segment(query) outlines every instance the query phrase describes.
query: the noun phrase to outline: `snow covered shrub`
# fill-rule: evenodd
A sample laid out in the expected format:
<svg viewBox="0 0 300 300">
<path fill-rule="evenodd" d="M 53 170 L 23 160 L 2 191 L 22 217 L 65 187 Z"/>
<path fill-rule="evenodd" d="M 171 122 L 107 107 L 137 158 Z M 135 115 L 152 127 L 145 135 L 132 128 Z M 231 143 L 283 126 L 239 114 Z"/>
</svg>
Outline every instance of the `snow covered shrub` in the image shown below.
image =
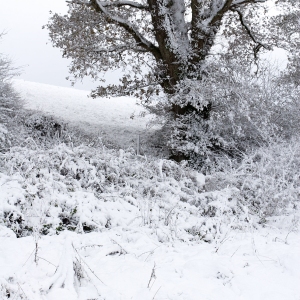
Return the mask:
<svg viewBox="0 0 300 300">
<path fill-rule="evenodd" d="M 97 230 L 104 230 L 121 225 L 126 227 L 137 222 L 142 225 L 154 227 L 161 224 L 177 232 L 177 223 L 181 223 L 181 231 L 190 226 L 184 221 L 193 212 L 192 222 L 198 222 L 200 216 L 195 206 L 189 203 L 195 202 L 199 197 L 199 193 L 203 188 L 203 175 L 170 161 L 161 160 L 159 161 L 138 157 L 129 152 L 110 150 L 103 148 L 91 148 L 86 146 L 70 147 L 63 144 L 46 149 L 32 149 L 15 147 L 1 157 L 0 168 L 7 173 L 0 181 L 3 190 L 7 191 L 1 196 L 5 204 L 2 223 L 13 230 L 19 236 L 29 235 L 38 227 L 40 234 L 54 234 L 67 229 L 79 232 L 87 232 Z M 14 189 L 13 195 L 9 192 Z"/>
<path fill-rule="evenodd" d="M 211 175 L 210 184 L 208 182 L 207 187 L 210 185 L 210 190 L 222 190 L 224 187 L 236 189 L 233 199 L 245 210 L 254 216 L 258 216 L 263 223 L 268 217 L 292 214 L 299 208 L 300 192 L 300 176 L 299 172 L 300 166 L 300 142 L 295 140 L 273 143 L 268 146 L 262 147 L 249 154 L 245 155 L 238 167 L 232 167 L 232 164 L 223 165 L 223 172 L 217 172 Z"/>
<path fill-rule="evenodd" d="M 198 223 L 188 229 L 189 233 L 198 238 L 207 242 L 211 242 L 214 240 L 223 240 L 229 232 L 235 229 L 242 229 L 246 227 L 248 220 L 247 221 L 248 216 L 240 205 L 235 199 L 235 195 L 237 191 L 236 188 L 225 188 L 219 190 L 209 191 L 202 193 L 197 200 L 193 203 L 201 213 L 204 218 L 199 219 Z"/>
<path fill-rule="evenodd" d="M 282 143 L 269 148 L 261 148 L 252 155 L 246 156 L 239 167 L 223 164 L 223 170 L 206 177 L 182 164 L 178 164 L 169 160 L 160 160 L 137 156 L 133 153 L 81 145 L 77 147 L 60 144 L 49 147 L 13 147 L 0 157 L 0 194 L 3 204 L 0 213 L 0 224 L 12 229 L 18 237 L 35 234 L 58 234 L 62 231 L 67 230 L 79 232 L 101 231 L 120 226 L 124 228 L 142 226 L 150 229 L 160 242 L 176 239 L 188 240 L 221 241 L 232 230 L 246 228 L 251 220 L 263 220 L 272 215 L 280 215 L 293 212 L 299 201 L 299 176 L 297 172 L 300 166 L 300 143 Z"/>
<path fill-rule="evenodd" d="M 15 92 L 10 81 L 8 80 L 12 77 L 10 62 L 8 61 L 0 55 L 0 122 L 3 123 L 7 122 L 9 118 L 13 118 L 21 107 L 21 103 L 19 95 Z"/>
<path fill-rule="evenodd" d="M 23 110 L 16 120 L 19 132 L 19 143 L 13 143 L 13 145 L 20 145 L 25 146 L 31 149 L 35 149 L 38 147 L 46 149 L 51 149 L 54 145 L 65 144 L 72 146 L 86 145 L 90 147 L 103 147 L 103 140 L 98 132 L 94 133 L 87 132 L 78 127 L 67 124 L 60 118 L 46 114 L 46 115 L 40 112 L 27 110 Z M 108 147 L 112 145 L 107 142 Z"/>
<path fill-rule="evenodd" d="M 8 299 L 12 297 L 13 295 L 14 299 L 17 295 L 18 297 L 17 289 L 10 283 L 5 280 L 1 280 L 0 285 L 0 299 Z M 20 297 L 19 299 L 21 299 Z"/>
<path fill-rule="evenodd" d="M 167 121 L 167 125 L 170 130 L 170 137 L 168 142 L 172 152 L 189 160 L 191 165 L 195 167 L 201 167 L 208 159 L 210 164 L 219 156 L 239 157 L 244 152 L 268 143 L 274 139 L 281 137 L 287 138 L 292 136 L 299 131 L 300 118 L 299 89 L 281 82 L 280 78 L 267 66 L 254 74 L 250 67 L 240 67 L 236 62 L 220 62 L 220 66 L 211 65 L 207 70 L 209 76 L 203 76 L 201 80 L 185 79 L 177 85 L 177 91 L 171 98 L 171 103 L 186 109 L 185 113 L 174 118 L 170 117 Z"/>
<path fill-rule="evenodd" d="M 6 143 L 7 135 L 8 132 L 6 127 L 2 124 L 0 124 L 0 145 L 2 145 L 2 146 Z"/>
<path fill-rule="evenodd" d="M 14 121 L 13 119 L 19 111 L 22 105 L 21 99 L 18 94 L 14 90 L 10 80 L 16 73 L 11 64 L 10 60 L 0 54 L 0 152 L 6 150 L 10 145 L 10 141 L 12 137 L 9 129 Z M 2 36 L 0 33 L 0 40 Z"/>
<path fill-rule="evenodd" d="M 60 137 L 64 128 L 64 124 L 53 117 L 40 114 L 41 113 L 35 113 L 27 117 L 24 123 L 28 128 L 32 137 L 45 139 L 48 138 Z"/>
</svg>

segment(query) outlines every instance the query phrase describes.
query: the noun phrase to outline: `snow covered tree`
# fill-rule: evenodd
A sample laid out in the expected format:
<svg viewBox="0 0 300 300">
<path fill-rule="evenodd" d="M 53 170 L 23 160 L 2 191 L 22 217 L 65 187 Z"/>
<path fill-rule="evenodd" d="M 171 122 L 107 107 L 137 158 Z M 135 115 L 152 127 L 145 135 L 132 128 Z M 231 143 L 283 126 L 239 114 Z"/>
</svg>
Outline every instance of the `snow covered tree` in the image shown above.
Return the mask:
<svg viewBox="0 0 300 300">
<path fill-rule="evenodd" d="M 196 112 L 200 123 L 210 118 L 213 106 L 208 99 L 199 94 L 199 88 L 196 95 L 188 82 L 193 82 L 197 85 L 208 74 L 206 70 L 208 58 L 215 54 L 213 50 L 214 46 L 226 39 L 226 45 L 220 49 L 223 54 L 230 53 L 232 57 L 243 57 L 245 63 L 251 51 L 252 59 L 257 60 L 259 51 L 269 48 L 277 43 L 268 32 L 267 28 L 270 18 L 267 13 L 270 8 L 274 4 L 272 0 L 141 0 L 137 1 L 125 0 L 112 0 L 108 1 L 94 0 L 70 0 L 68 14 L 64 15 L 53 14 L 47 26 L 53 46 L 63 49 L 63 56 L 71 59 L 70 73 L 74 75 L 74 80 L 88 76 L 101 80 L 99 73 L 104 73 L 113 69 L 123 69 L 123 75 L 119 85 L 99 86 L 91 95 L 96 96 L 134 95 L 147 100 L 154 95 L 166 94 L 168 110 L 176 121 L 183 116 Z M 179 93 L 181 97 L 180 101 L 174 99 Z M 180 155 L 175 154 L 175 159 L 180 160 Z"/>
<path fill-rule="evenodd" d="M 16 113 L 21 106 L 20 98 L 13 88 L 11 84 L 10 79 L 16 74 L 16 70 L 12 66 L 11 61 L 2 54 L 0 52 L 0 152 L 7 142 L 7 135 L 8 131 L 7 124 L 9 121 Z M 0 33 L 0 40 L 3 36 L 3 33 Z"/>
<path fill-rule="evenodd" d="M 13 71 L 14 71 L 11 65 L 11 62 L 0 54 L 0 124 L 6 122 L 7 118 L 11 117 L 15 113 L 17 108 L 19 108 L 20 104 L 18 103 L 19 98 L 17 94 L 13 89 L 9 80 L 13 75 Z"/>
<path fill-rule="evenodd" d="M 124 68 L 125 74 L 121 81 L 119 86 L 100 87 L 95 93 L 101 95 L 106 94 L 110 95 L 132 93 L 139 89 L 146 93 L 153 93 L 157 86 L 161 87 L 166 94 L 172 94 L 176 92 L 175 86 L 182 80 L 189 78 L 193 79 L 201 77 L 204 62 L 210 53 L 220 30 L 230 30 L 240 24 L 253 44 L 256 55 L 260 48 L 269 48 L 255 36 L 250 27 L 260 25 L 256 14 L 261 13 L 260 8 L 270 0 L 193 0 L 189 1 L 179 0 L 152 0 L 136 2 L 124 0 L 116 1 L 84 0 L 70 0 L 69 5 L 69 11 L 67 15 L 61 16 L 55 13 L 47 26 L 53 45 L 63 50 L 64 56 L 72 59 L 70 71 L 78 78 L 88 75 L 96 78 L 99 73 L 114 69 Z M 180 114 L 187 108 L 175 107 L 174 112 Z M 227 22 L 226 28 L 222 28 L 222 21 L 226 18 Z"/>
</svg>

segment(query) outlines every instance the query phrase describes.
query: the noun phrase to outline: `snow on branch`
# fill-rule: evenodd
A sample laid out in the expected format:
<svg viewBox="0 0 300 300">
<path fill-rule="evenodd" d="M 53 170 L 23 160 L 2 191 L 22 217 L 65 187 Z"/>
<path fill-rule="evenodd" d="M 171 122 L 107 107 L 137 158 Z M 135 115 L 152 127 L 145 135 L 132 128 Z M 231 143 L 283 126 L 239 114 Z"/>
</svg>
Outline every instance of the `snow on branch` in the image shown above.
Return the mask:
<svg viewBox="0 0 300 300">
<path fill-rule="evenodd" d="M 111 22 L 115 23 L 126 30 L 133 37 L 137 43 L 137 45 L 145 49 L 153 54 L 156 58 L 160 58 L 161 55 L 159 49 L 139 32 L 138 28 L 129 22 L 129 21 L 118 16 L 115 16 L 107 10 L 105 8 L 102 1 L 96 0 L 96 3 L 99 9 Z"/>
<path fill-rule="evenodd" d="M 238 5 L 256 3 L 263 3 L 267 1 L 268 0 L 237 0 L 233 2 L 233 5 Z"/>
<path fill-rule="evenodd" d="M 92 51 L 100 53 L 102 52 L 105 53 L 113 52 L 117 53 L 116 52 L 120 53 L 128 51 L 139 52 L 149 52 L 145 49 L 139 48 L 128 46 L 130 45 L 126 44 L 124 45 L 120 45 L 115 47 L 107 48 L 97 48 Z"/>
<path fill-rule="evenodd" d="M 144 10 L 148 10 L 149 8 L 149 6 L 133 1 L 122 0 L 120 1 L 100 1 L 101 5 L 104 7 L 116 7 L 129 6 L 135 8 Z M 88 6 L 94 6 L 89 1 L 83 0 L 71 0 L 65 2 L 72 4 L 76 4 Z"/>
<path fill-rule="evenodd" d="M 221 2 L 219 1 L 214 1 L 212 11 L 212 15 L 211 19 L 210 24 L 213 25 L 222 20 L 222 19 L 224 15 L 230 8 L 232 4 L 233 0 L 227 0 L 225 1 L 224 1 L 223 5 L 219 6 L 217 2 Z"/>
<path fill-rule="evenodd" d="M 119 44 L 119 45 L 112 47 L 85 47 L 77 45 L 71 47 L 70 46 L 68 50 L 71 51 L 78 50 L 91 52 L 98 53 L 113 53 L 111 52 L 118 53 L 122 53 L 127 51 L 140 52 L 148 52 L 147 50 L 142 48 L 134 47 L 134 45 L 124 44 Z"/>
<path fill-rule="evenodd" d="M 67 0 L 66 3 L 71 4 L 75 4 L 82 5 L 91 6 L 91 5 L 88 1 L 84 0 L 69 0 L 69 1 Z"/>
<path fill-rule="evenodd" d="M 235 8 L 231 8 L 231 11 L 236 12 L 238 13 L 240 22 L 241 24 L 244 28 L 251 39 L 256 45 L 258 46 L 254 47 L 254 53 L 255 61 L 257 58 L 257 54 L 261 48 L 264 48 L 268 50 L 271 50 L 271 48 L 267 45 L 264 44 L 258 40 L 256 38 L 253 34 L 250 28 L 245 22 L 244 17 L 242 13 L 239 9 Z"/>
<path fill-rule="evenodd" d="M 139 9 L 148 10 L 149 8 L 149 6 L 138 3 L 139 2 L 122 0 L 120 1 L 102 1 L 100 2 L 103 7 L 117 7 L 128 6 Z"/>
</svg>

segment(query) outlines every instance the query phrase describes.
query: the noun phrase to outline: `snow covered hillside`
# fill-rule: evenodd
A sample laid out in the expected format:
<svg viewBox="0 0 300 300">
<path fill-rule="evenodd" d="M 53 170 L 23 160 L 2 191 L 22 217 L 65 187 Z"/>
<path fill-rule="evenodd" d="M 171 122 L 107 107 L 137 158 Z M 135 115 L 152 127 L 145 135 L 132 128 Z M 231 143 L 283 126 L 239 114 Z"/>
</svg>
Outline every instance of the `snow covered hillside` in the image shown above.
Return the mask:
<svg viewBox="0 0 300 300">
<path fill-rule="evenodd" d="M 250 156 L 237 170 L 227 173 L 205 176 L 189 168 L 166 159 L 137 155 L 133 149 L 117 149 L 104 146 L 78 145 L 49 138 L 51 143 L 42 144 L 43 140 L 30 137 L 25 141 L 0 154 L 0 300 L 214 300 L 300 300 L 299 174 L 295 173 L 300 164 L 300 143 L 288 147 L 279 145 L 269 152 L 262 148 L 253 160 Z M 27 102 L 26 107 L 54 115 L 93 133 L 98 130 L 105 133 L 105 139 L 113 141 L 117 139 L 118 145 L 126 148 L 138 133 L 145 132 L 146 119 L 129 119 L 132 112 L 141 110 L 132 99 L 86 99 L 86 92 L 34 83 L 16 81 L 15 85 Z"/>
<path fill-rule="evenodd" d="M 21 94 L 25 101 L 25 106 L 27 109 L 36 110 L 61 118 L 69 123 L 70 125 L 77 126 L 88 133 L 101 134 L 103 138 L 112 142 L 118 146 L 125 148 L 135 145 L 137 138 L 139 134 L 143 136 L 150 132 L 147 128 L 147 123 L 150 117 L 139 117 L 137 116 L 145 110 L 141 106 L 137 105 L 135 99 L 126 97 L 118 98 L 100 98 L 96 99 L 88 98 L 89 92 L 71 88 L 59 87 L 40 83 L 30 82 L 22 80 L 14 80 L 14 85 L 17 91 Z M 136 117 L 132 118 L 133 114 Z"/>
</svg>

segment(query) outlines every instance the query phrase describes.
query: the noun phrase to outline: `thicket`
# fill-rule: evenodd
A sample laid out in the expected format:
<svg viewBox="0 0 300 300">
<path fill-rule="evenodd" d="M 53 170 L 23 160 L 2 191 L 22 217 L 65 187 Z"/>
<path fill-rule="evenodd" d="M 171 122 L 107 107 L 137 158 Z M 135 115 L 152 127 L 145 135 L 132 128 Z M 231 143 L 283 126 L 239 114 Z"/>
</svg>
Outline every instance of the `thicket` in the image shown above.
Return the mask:
<svg viewBox="0 0 300 300">
<path fill-rule="evenodd" d="M 206 73 L 201 80 L 189 79 L 183 81 L 177 85 L 177 92 L 170 98 L 163 97 L 151 105 L 147 104 L 147 108 L 157 116 L 156 122 L 163 124 L 159 138 L 164 140 L 164 147 L 171 150 L 171 156 L 180 156 L 188 161 L 190 166 L 206 173 L 215 168 L 224 157 L 228 157 L 234 161 L 240 161 L 244 156 L 261 147 L 275 142 L 286 141 L 299 135 L 300 113 L 299 97 L 300 93 L 299 86 L 285 80 L 288 75 L 279 71 L 265 62 L 261 62 L 258 69 L 252 65 L 242 65 L 240 61 L 220 59 L 215 63 L 211 63 L 207 66 Z M 181 107 L 190 107 L 186 113 L 174 119 L 173 115 L 167 113 L 172 105 L 177 105 Z M 205 109 L 209 104 L 209 114 Z"/>
<path fill-rule="evenodd" d="M 232 166 L 231 161 L 224 162 L 223 170 L 206 177 L 186 166 L 167 160 L 159 160 L 138 156 L 133 152 L 110 150 L 105 147 L 74 146 L 62 144 L 46 149 L 39 148 L 32 144 L 25 147 L 14 147 L 8 152 L 1 155 L 1 180 L 3 207 L 3 216 L 1 223 L 12 230 L 20 237 L 38 232 L 40 234 L 58 234 L 63 230 L 70 230 L 79 232 L 102 231 L 117 226 L 128 228 L 136 226 L 150 227 L 156 233 L 163 229 L 164 233 L 158 234 L 161 241 L 169 241 L 175 238 L 188 239 L 201 239 L 207 241 L 223 238 L 227 231 L 235 229 L 244 229 L 250 226 L 272 222 L 273 218 L 297 215 L 300 195 L 300 181 L 298 171 L 300 164 L 300 142 L 276 144 L 259 149 L 254 153 L 244 157 L 238 168 Z"/>
</svg>

